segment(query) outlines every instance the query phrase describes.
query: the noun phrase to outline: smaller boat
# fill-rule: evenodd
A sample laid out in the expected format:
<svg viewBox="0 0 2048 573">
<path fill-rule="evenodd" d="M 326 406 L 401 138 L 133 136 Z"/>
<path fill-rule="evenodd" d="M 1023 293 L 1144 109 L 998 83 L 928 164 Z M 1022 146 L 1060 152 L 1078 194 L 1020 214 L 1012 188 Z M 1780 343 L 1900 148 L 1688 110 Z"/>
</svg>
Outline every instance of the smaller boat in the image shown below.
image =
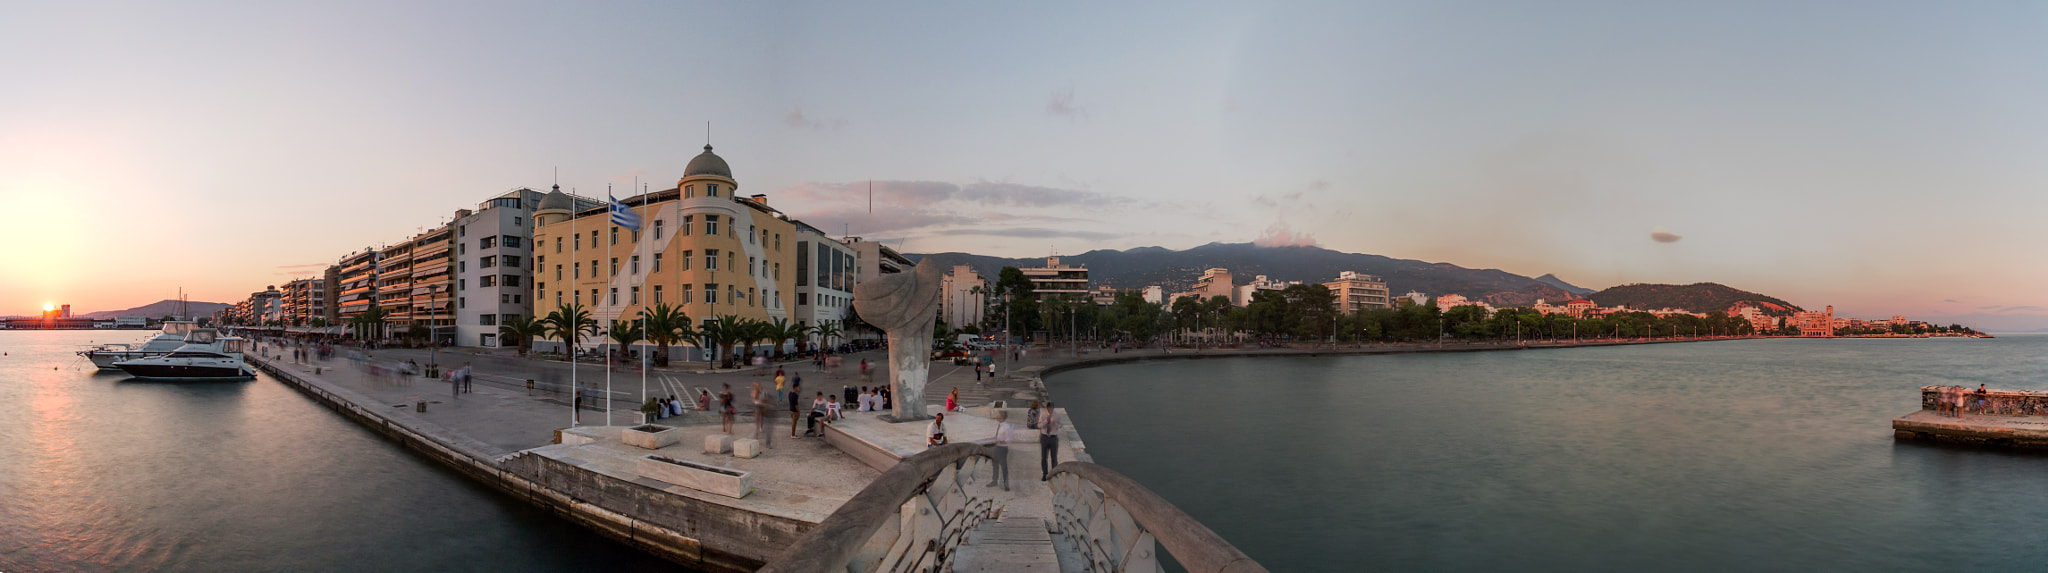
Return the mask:
<svg viewBox="0 0 2048 573">
<path fill-rule="evenodd" d="M 81 356 L 86 357 L 102 370 L 117 370 L 115 363 L 123 361 L 163 355 L 176 350 L 185 343 L 186 336 L 199 325 L 193 321 L 168 321 L 163 323 L 161 333 L 140 344 L 122 344 L 118 343 L 102 344 L 93 348 L 76 352 Z"/>
<path fill-rule="evenodd" d="M 185 344 L 166 354 L 117 362 L 114 366 L 137 378 L 153 380 L 239 380 L 252 378 L 254 374 L 248 369 L 243 358 L 248 343 L 247 339 L 230 336 L 219 336 L 215 329 L 192 329 L 185 337 Z"/>
</svg>

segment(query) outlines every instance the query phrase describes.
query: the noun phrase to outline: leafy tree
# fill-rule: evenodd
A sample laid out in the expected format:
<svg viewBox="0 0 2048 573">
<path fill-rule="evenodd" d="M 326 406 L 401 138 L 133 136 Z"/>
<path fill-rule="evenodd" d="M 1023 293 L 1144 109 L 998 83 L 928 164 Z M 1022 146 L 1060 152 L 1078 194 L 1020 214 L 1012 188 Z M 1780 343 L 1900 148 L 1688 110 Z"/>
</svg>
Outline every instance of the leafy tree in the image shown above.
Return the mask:
<svg viewBox="0 0 2048 573">
<path fill-rule="evenodd" d="M 619 350 L 618 356 L 622 359 L 626 356 L 626 351 L 631 345 L 644 339 L 644 332 L 639 321 L 635 320 L 612 320 L 607 334 L 610 340 Z"/>
</svg>

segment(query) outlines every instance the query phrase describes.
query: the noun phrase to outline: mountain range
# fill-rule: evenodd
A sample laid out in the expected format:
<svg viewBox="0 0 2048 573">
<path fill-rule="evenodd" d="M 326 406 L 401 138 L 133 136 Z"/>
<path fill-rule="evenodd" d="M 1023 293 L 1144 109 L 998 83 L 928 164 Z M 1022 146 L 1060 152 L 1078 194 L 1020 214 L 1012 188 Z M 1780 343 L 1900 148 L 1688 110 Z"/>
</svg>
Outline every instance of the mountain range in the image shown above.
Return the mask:
<svg viewBox="0 0 2048 573">
<path fill-rule="evenodd" d="M 1578 297 L 1567 287 L 1587 292 L 1546 274 L 1554 283 L 1494 269 L 1474 269 L 1448 264 L 1336 251 L 1314 246 L 1261 247 L 1248 243 L 1212 243 L 1184 250 L 1173 250 L 1154 246 L 1121 250 L 1098 250 L 1060 257 L 1063 264 L 1089 268 L 1091 283 L 1122 289 L 1139 289 L 1149 285 L 1160 285 L 1169 293 L 1187 290 L 1207 268 L 1227 268 L 1237 284 L 1246 284 L 1260 274 L 1272 281 L 1331 282 L 1344 270 L 1382 277 L 1396 297 L 1413 290 L 1434 295 L 1454 293 L 1502 307 L 1532 304 L 1540 299 L 1561 303 Z M 927 260 L 943 265 L 968 265 L 992 282 L 1003 266 L 1042 267 L 1046 261 L 1040 258 L 1003 258 L 956 252 L 904 255 L 924 265 Z"/>
<path fill-rule="evenodd" d="M 156 318 L 174 314 L 178 307 L 179 301 L 167 299 L 158 302 L 123 310 L 97 311 L 76 316 L 88 318 L 101 319 L 115 318 L 121 316 L 140 316 Z M 186 301 L 192 316 L 206 316 L 233 305 L 227 303 L 221 303 L 194 301 Z"/>
<path fill-rule="evenodd" d="M 1684 285 L 1652 284 L 1623 285 L 1599 291 L 1574 285 L 1552 274 L 1532 278 L 1495 269 L 1471 269 L 1455 265 L 1339 251 L 1312 246 L 1261 247 L 1248 243 L 1212 243 L 1180 251 L 1153 246 L 1121 250 L 1098 250 L 1060 257 L 1062 264 L 1089 268 L 1091 283 L 1121 289 L 1136 289 L 1159 284 L 1168 294 L 1189 289 L 1206 268 L 1229 268 L 1236 284 L 1244 285 L 1260 274 L 1273 281 L 1320 283 L 1334 280 L 1341 271 L 1355 271 L 1384 278 L 1393 296 L 1416 290 L 1433 297 L 1445 294 L 1458 294 L 1499 307 L 1528 306 L 1540 299 L 1557 304 L 1583 297 L 1605 306 L 1624 306 L 1643 310 L 1673 308 L 1696 312 L 1725 311 L 1739 303 L 1757 307 L 1770 314 L 1782 316 L 1803 309 L 1781 299 L 1711 283 Z M 956 252 L 904 255 L 920 264 L 968 265 L 987 280 L 996 280 L 1002 267 L 1043 267 L 1045 258 L 1004 258 Z"/>
</svg>

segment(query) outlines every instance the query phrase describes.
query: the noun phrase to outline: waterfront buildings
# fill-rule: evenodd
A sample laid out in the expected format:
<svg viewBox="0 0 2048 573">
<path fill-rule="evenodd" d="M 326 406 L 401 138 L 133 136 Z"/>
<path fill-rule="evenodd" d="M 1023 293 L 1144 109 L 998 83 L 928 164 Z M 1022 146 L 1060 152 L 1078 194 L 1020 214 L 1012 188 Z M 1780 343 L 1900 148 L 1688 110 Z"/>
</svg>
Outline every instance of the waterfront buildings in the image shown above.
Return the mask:
<svg viewBox="0 0 2048 573">
<path fill-rule="evenodd" d="M 1061 298 L 1076 302 L 1084 302 L 1090 300 L 1088 271 L 1085 267 L 1063 264 L 1058 256 L 1048 256 L 1045 267 L 1032 267 L 1019 269 L 1027 280 L 1032 283 L 1034 292 L 1038 299 Z"/>
<path fill-rule="evenodd" d="M 942 278 L 942 294 L 939 319 L 954 328 L 983 323 L 986 304 L 985 293 L 990 291 L 989 281 L 980 276 L 970 265 L 954 265 Z"/>
<path fill-rule="evenodd" d="M 358 317 L 377 304 L 377 267 L 381 251 L 367 247 L 362 250 L 343 256 L 336 266 L 340 269 L 333 274 L 337 278 L 328 282 L 336 296 L 335 311 L 340 322 L 346 323 Z M 351 331 L 358 339 L 376 334 Z"/>
<path fill-rule="evenodd" d="M 1199 277 L 1189 291 L 1175 294 L 1171 299 L 1176 300 L 1186 297 L 1194 297 L 1200 301 L 1206 301 L 1218 296 L 1228 298 L 1233 306 L 1243 306 L 1231 272 L 1224 268 L 1209 268 Z"/>
<path fill-rule="evenodd" d="M 1390 295 L 1387 285 L 1380 277 L 1349 271 L 1341 271 L 1337 280 L 1323 284 L 1336 296 L 1338 312 L 1345 314 L 1351 314 L 1360 310 L 1392 308 Z"/>
<path fill-rule="evenodd" d="M 632 196 L 621 200 L 643 223 L 638 231 L 615 225 L 607 207 L 580 209 L 569 196 L 555 190 L 542 199 L 534 213 L 535 304 L 550 310 L 574 301 L 587 307 L 603 329 L 614 320 L 637 318 L 641 309 L 657 300 L 680 306 L 686 315 L 703 322 L 723 315 L 769 321 L 790 319 L 785 293 L 794 292 L 797 226 L 769 204 L 766 195 L 740 196 L 731 167 L 708 146 L 687 165 L 675 188 Z"/>
<path fill-rule="evenodd" d="M 1271 280 L 1265 275 L 1256 275 L 1253 281 L 1235 288 L 1230 298 L 1234 306 L 1243 307 L 1248 306 L 1252 301 L 1255 293 L 1259 291 L 1281 291 L 1290 286 L 1302 284 L 1301 281 L 1277 281 Z"/>
<path fill-rule="evenodd" d="M 329 306 L 329 300 L 325 278 L 301 278 L 287 282 L 283 287 L 282 309 L 284 326 L 305 326 L 324 325 L 333 321 L 333 315 Z"/>
<path fill-rule="evenodd" d="M 827 323 L 836 324 L 844 319 L 852 304 L 852 294 L 857 256 L 846 244 L 828 237 L 821 231 L 807 224 L 792 220 L 795 231 L 796 251 L 794 312 L 790 317 L 801 326 L 808 328 Z M 881 249 L 875 249 L 878 257 Z"/>
<path fill-rule="evenodd" d="M 892 274 L 909 271 L 915 264 L 895 250 L 878 241 L 867 241 L 860 237 L 846 237 L 844 243 L 854 252 L 855 258 L 854 274 L 851 278 L 853 284 L 857 284 L 871 278 L 886 274 Z"/>
</svg>

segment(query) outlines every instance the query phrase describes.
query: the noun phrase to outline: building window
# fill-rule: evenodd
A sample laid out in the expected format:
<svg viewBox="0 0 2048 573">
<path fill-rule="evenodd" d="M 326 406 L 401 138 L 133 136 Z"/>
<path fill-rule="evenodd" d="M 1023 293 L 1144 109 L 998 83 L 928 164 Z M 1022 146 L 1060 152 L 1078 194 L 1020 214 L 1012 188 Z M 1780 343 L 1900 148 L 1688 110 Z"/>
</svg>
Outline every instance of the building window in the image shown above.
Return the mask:
<svg viewBox="0 0 2048 573">
<path fill-rule="evenodd" d="M 756 293 L 754 288 L 750 287 L 747 292 L 747 296 L 748 306 L 752 307 L 755 306 Z"/>
<path fill-rule="evenodd" d="M 695 185 L 686 185 L 684 193 L 684 198 L 695 198 Z"/>
<path fill-rule="evenodd" d="M 681 285 L 680 288 L 681 289 L 679 301 L 680 304 L 688 304 L 692 303 L 693 285 Z"/>
<path fill-rule="evenodd" d="M 599 304 L 599 289 L 592 288 L 589 292 L 589 305 L 595 306 Z"/>
<path fill-rule="evenodd" d="M 502 261 L 505 267 L 517 268 L 521 266 L 521 257 L 517 256 L 511 256 L 502 256 Z"/>
<path fill-rule="evenodd" d="M 706 252 L 705 269 L 708 271 L 718 271 L 718 249 L 707 249 Z"/>
<path fill-rule="evenodd" d="M 618 305 L 618 292 L 616 287 L 608 288 L 609 294 L 610 305 L 614 306 Z"/>
<path fill-rule="evenodd" d="M 773 272 L 772 279 L 778 281 L 780 280 L 780 263 L 778 262 L 773 264 Z"/>
<path fill-rule="evenodd" d="M 458 309 L 466 308 L 466 297 L 458 297 Z"/>
<path fill-rule="evenodd" d="M 609 228 L 609 245 L 617 245 L 619 236 L 619 228 L 615 226 Z"/>
<path fill-rule="evenodd" d="M 760 243 L 764 245 L 768 244 L 768 231 L 764 229 L 759 230 L 760 239 Z M 752 239 L 751 234 L 750 236 L 750 242 Z"/>
<path fill-rule="evenodd" d="M 555 276 L 557 281 L 562 280 L 563 276 L 563 270 L 562 265 L 557 264 L 555 268 Z"/>
<path fill-rule="evenodd" d="M 727 268 L 736 268 L 736 252 L 732 251 L 727 251 Z"/>
<path fill-rule="evenodd" d="M 755 267 L 756 259 L 750 256 L 749 259 L 748 273 L 750 276 L 755 274 Z"/>
<path fill-rule="evenodd" d="M 634 286 L 629 289 L 629 304 L 640 304 L 640 287 Z"/>
<path fill-rule="evenodd" d="M 456 244 L 458 247 L 458 255 L 466 254 L 466 242 Z"/>
<path fill-rule="evenodd" d="M 503 245 L 508 248 L 517 248 L 521 247 L 521 238 L 517 236 L 501 236 Z"/>
<path fill-rule="evenodd" d="M 537 299 L 544 299 L 546 294 L 545 289 L 545 283 L 536 283 Z"/>
<path fill-rule="evenodd" d="M 489 256 L 479 258 L 480 268 L 490 268 L 495 266 L 496 257 Z"/>
<path fill-rule="evenodd" d="M 590 239 L 589 243 L 593 248 L 593 249 L 599 245 L 599 233 L 596 229 L 590 232 Z"/>
<path fill-rule="evenodd" d="M 661 285 L 654 285 L 652 289 L 653 303 L 658 305 L 663 303 L 663 293 Z"/>
<path fill-rule="evenodd" d="M 492 287 L 496 286 L 497 275 L 486 275 L 481 277 L 480 278 L 480 287 Z"/>
<path fill-rule="evenodd" d="M 523 304 L 523 293 L 513 293 L 512 296 L 512 304 Z"/>
<path fill-rule="evenodd" d="M 458 261 L 458 272 L 466 272 L 466 261 Z"/>
<path fill-rule="evenodd" d="M 706 215 L 705 220 L 705 235 L 716 235 L 718 230 L 718 215 Z"/>
<path fill-rule="evenodd" d="M 653 223 L 653 233 L 652 238 L 658 240 L 662 238 L 663 234 L 664 221 L 660 219 L 656 219 Z"/>
<path fill-rule="evenodd" d="M 807 293 L 802 292 L 798 292 L 796 296 L 798 305 L 801 306 L 808 305 L 808 298 Z"/>
<path fill-rule="evenodd" d="M 774 236 L 774 247 L 776 251 L 780 252 L 782 249 L 782 237 L 778 232 Z"/>
<path fill-rule="evenodd" d="M 516 275 L 503 275 L 504 286 L 511 287 L 516 287 L 520 286 L 520 276 Z"/>
<path fill-rule="evenodd" d="M 466 290 L 466 279 L 458 279 L 458 290 Z"/>
<path fill-rule="evenodd" d="M 574 278 L 581 279 L 581 266 L 580 262 L 575 262 L 577 263 L 573 263 Z M 559 264 L 558 266 L 558 276 L 559 274 Z"/>
<path fill-rule="evenodd" d="M 638 255 L 630 256 L 630 265 L 629 272 L 636 275 L 640 273 L 640 258 Z"/>
<path fill-rule="evenodd" d="M 593 278 L 598 278 L 599 274 L 598 272 L 600 268 L 598 260 L 592 260 L 591 263 L 592 274 Z"/>
<path fill-rule="evenodd" d="M 479 317 L 479 325 L 489 326 L 496 325 L 496 315 L 492 314 L 481 314 Z"/>
<path fill-rule="evenodd" d="M 799 241 L 797 246 L 796 253 L 797 257 L 795 270 L 796 272 L 796 286 L 800 287 L 809 285 L 809 277 L 808 275 L 809 265 L 808 241 Z"/>
<path fill-rule="evenodd" d="M 653 253 L 651 272 L 656 273 L 660 272 L 663 255 L 662 253 Z"/>
<path fill-rule="evenodd" d="M 718 185 L 714 183 L 712 184 L 707 184 L 707 197 L 718 197 Z"/>
<path fill-rule="evenodd" d="M 573 237 L 574 241 L 572 246 L 574 250 L 580 250 L 582 242 L 580 235 L 578 235 Z"/>
<path fill-rule="evenodd" d="M 555 298 L 555 302 L 558 306 L 562 306 L 562 292 L 558 291 Z"/>
<path fill-rule="evenodd" d="M 705 303 L 710 304 L 717 304 L 717 284 L 712 283 L 707 285 L 706 283 L 704 291 L 706 295 L 705 299 Z"/>
<path fill-rule="evenodd" d="M 609 276 L 616 276 L 619 268 L 619 263 L 618 258 L 614 257 L 609 260 Z"/>
<path fill-rule="evenodd" d="M 690 270 L 690 262 L 694 251 L 686 250 L 681 253 L 679 260 L 679 271 L 685 271 Z"/>
<path fill-rule="evenodd" d="M 679 231 L 681 235 L 686 236 L 691 235 L 691 227 L 693 223 L 694 217 L 693 215 L 685 215 L 682 219 L 681 225 L 679 225 Z"/>
<path fill-rule="evenodd" d="M 562 242 L 560 237 L 556 237 L 554 244 L 554 251 L 559 254 L 562 250 Z"/>
<path fill-rule="evenodd" d="M 458 236 L 466 236 L 466 225 L 459 225 L 458 228 Z"/>
<path fill-rule="evenodd" d="M 496 243 L 496 237 L 484 237 L 479 240 L 480 249 L 490 249 L 495 247 Z"/>
</svg>

